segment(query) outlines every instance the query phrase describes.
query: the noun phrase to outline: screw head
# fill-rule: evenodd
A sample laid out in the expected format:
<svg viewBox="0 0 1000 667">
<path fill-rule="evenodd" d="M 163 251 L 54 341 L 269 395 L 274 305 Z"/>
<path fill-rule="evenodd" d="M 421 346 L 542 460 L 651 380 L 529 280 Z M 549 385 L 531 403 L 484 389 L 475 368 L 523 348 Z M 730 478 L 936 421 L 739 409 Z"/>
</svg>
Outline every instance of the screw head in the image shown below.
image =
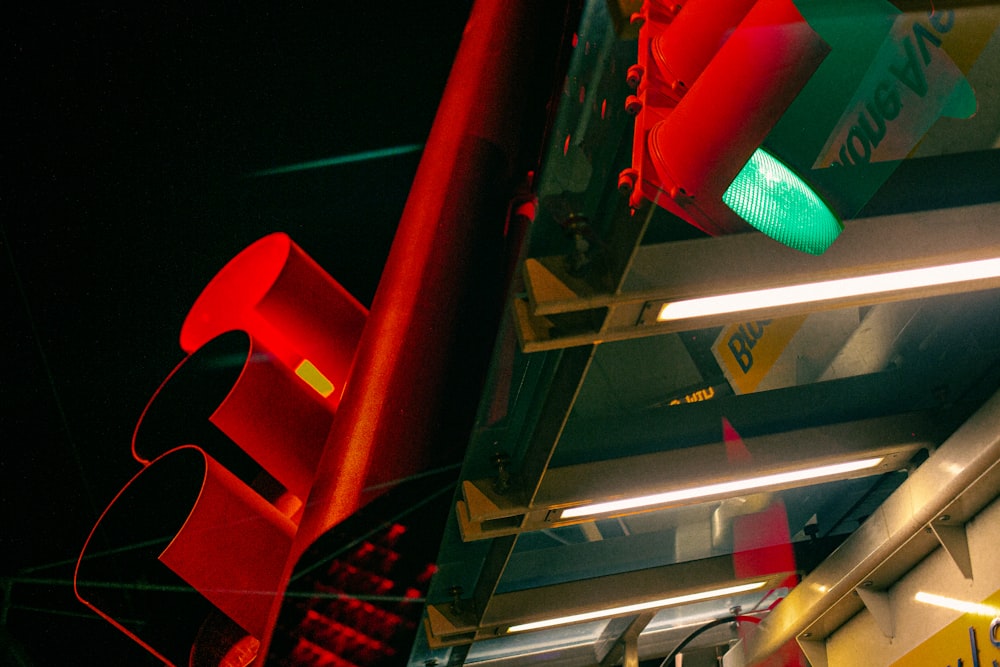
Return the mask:
<svg viewBox="0 0 1000 667">
<path fill-rule="evenodd" d="M 642 103 L 638 97 L 634 95 L 629 95 L 626 99 L 625 108 L 626 112 L 634 116 L 640 112 L 642 108 Z"/>
<path fill-rule="evenodd" d="M 630 66 L 627 71 L 626 82 L 629 87 L 634 89 L 637 88 L 642 78 L 643 72 L 643 68 L 637 64 Z"/>
<path fill-rule="evenodd" d="M 628 168 L 620 172 L 618 179 L 618 189 L 623 195 L 627 195 L 631 194 L 635 187 L 638 177 L 638 172 L 634 169 Z"/>
</svg>

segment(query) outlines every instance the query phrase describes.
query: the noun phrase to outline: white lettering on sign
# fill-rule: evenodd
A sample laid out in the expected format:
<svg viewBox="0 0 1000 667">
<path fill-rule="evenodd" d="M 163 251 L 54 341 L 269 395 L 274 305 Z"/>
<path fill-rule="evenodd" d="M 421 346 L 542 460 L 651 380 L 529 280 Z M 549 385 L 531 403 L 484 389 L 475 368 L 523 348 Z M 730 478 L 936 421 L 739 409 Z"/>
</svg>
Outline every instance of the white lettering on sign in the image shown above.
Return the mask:
<svg viewBox="0 0 1000 667">
<path fill-rule="evenodd" d="M 962 72 L 942 48 L 944 36 L 955 27 L 955 11 L 939 9 L 918 20 L 912 13 L 900 13 L 845 112 L 841 117 L 812 168 L 847 167 L 905 158 L 940 116 L 967 118 L 976 111 L 975 94 Z"/>
</svg>

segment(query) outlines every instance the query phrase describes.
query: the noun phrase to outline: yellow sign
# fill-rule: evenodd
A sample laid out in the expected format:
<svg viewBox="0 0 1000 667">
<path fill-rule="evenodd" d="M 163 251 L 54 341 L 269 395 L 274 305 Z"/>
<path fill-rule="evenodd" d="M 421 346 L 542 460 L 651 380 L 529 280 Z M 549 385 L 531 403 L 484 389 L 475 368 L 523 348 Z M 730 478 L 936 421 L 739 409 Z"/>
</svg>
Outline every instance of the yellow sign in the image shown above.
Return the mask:
<svg viewBox="0 0 1000 667">
<path fill-rule="evenodd" d="M 980 606 L 986 610 L 992 608 L 993 613 L 966 613 L 898 660 L 890 667 L 955 667 L 959 665 L 963 667 L 995 667 L 1000 665 L 1000 590 L 991 596 Z"/>
<path fill-rule="evenodd" d="M 779 319 L 768 319 L 732 324 L 724 329 L 713 345 L 713 352 L 727 378 L 737 394 L 753 392 L 775 364 L 805 320 L 805 314 Z"/>
</svg>

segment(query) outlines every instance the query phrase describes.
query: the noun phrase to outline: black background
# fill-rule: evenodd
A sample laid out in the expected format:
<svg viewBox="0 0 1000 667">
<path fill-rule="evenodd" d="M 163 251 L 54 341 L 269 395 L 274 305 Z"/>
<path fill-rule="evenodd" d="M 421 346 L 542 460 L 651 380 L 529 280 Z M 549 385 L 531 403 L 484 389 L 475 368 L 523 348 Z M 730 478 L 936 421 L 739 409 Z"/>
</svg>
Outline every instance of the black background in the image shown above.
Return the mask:
<svg viewBox="0 0 1000 667">
<path fill-rule="evenodd" d="M 262 169 L 383 148 L 422 143 L 426 138 L 472 2 L 446 3 L 274 3 L 270 8 L 157 7 L 8 9 L 2 32 L 3 146 L 0 288 L 3 309 L 0 402 L 0 480 L 3 502 L 0 530 L 0 565 L 6 592 L 0 654 L 9 664 L 50 665 L 159 664 L 130 640 L 75 600 L 70 583 L 74 562 L 99 513 L 139 468 L 130 453 L 131 430 L 151 394 L 183 356 L 177 341 L 182 320 L 197 294 L 229 258 L 266 233 L 284 231 L 365 304 L 370 303 L 419 158 L 419 153 L 275 176 L 248 176 Z"/>
</svg>

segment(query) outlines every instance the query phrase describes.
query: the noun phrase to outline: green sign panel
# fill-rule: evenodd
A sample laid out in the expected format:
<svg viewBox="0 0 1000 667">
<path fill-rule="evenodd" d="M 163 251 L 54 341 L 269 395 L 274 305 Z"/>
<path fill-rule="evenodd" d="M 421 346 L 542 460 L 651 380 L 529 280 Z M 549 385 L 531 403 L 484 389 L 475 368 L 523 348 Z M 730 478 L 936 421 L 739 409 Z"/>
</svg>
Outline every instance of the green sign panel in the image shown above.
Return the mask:
<svg viewBox="0 0 1000 667">
<path fill-rule="evenodd" d="M 976 111 L 976 96 L 949 49 L 967 49 L 967 35 L 977 17 L 949 9 L 904 13 L 885 0 L 798 0 L 797 6 L 812 28 L 830 45 L 832 51 L 763 144 L 766 148 L 792 167 L 815 188 L 841 218 L 851 218 L 868 201 L 941 116 L 967 118 Z"/>
</svg>

